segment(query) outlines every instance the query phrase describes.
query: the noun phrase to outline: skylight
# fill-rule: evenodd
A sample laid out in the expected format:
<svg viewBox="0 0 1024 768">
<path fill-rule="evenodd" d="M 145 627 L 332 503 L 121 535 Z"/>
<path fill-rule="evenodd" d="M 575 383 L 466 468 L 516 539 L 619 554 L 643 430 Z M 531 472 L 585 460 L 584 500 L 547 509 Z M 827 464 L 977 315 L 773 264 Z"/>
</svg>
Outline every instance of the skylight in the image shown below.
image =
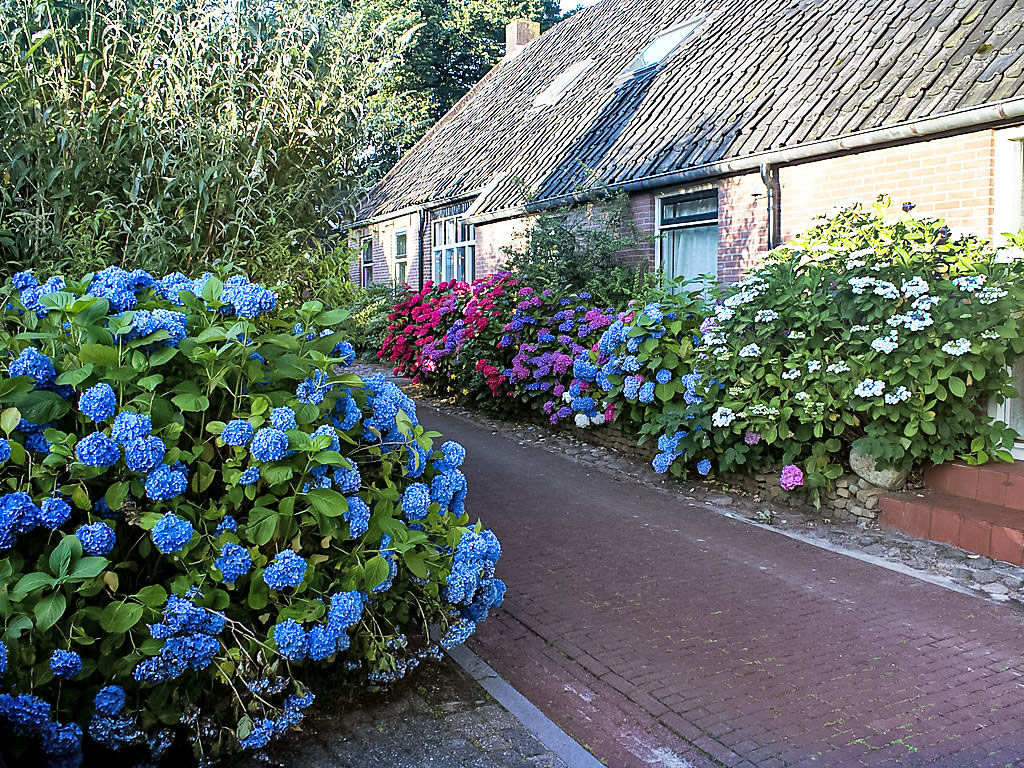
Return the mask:
<svg viewBox="0 0 1024 768">
<path fill-rule="evenodd" d="M 535 108 L 554 105 L 594 63 L 594 59 L 586 59 L 570 65 L 560 74 L 540 93 L 535 98 L 532 106 Z"/>
<path fill-rule="evenodd" d="M 643 50 L 631 63 L 623 74 L 630 75 L 645 71 L 657 65 L 684 41 L 691 36 L 704 20 L 703 17 L 684 22 L 661 33 L 650 42 Z"/>
</svg>

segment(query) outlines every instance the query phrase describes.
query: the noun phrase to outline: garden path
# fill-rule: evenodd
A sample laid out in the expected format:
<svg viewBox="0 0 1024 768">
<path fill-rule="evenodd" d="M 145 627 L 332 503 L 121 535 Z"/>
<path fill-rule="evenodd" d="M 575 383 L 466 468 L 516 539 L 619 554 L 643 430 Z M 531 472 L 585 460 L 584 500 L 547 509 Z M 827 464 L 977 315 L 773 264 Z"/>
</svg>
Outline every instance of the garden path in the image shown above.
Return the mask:
<svg viewBox="0 0 1024 768">
<path fill-rule="evenodd" d="M 731 519 L 662 489 L 628 482 L 458 417 L 444 414 L 424 403 L 419 407 L 420 422 L 467 446 L 468 509 L 496 531 L 505 548 L 498 572 L 509 584 L 505 604 L 486 621 L 468 645 L 567 732 L 614 768 L 738 766 L 926 766 L 971 767 L 1024 765 L 1024 614 L 1015 603 L 994 604 Z"/>
</svg>

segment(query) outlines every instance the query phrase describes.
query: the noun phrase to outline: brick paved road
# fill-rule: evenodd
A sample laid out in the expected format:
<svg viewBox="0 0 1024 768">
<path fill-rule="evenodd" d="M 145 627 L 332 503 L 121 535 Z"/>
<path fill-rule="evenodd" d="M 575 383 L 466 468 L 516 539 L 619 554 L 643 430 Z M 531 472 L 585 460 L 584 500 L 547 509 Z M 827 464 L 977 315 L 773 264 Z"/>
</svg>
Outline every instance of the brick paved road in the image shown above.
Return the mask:
<svg viewBox="0 0 1024 768">
<path fill-rule="evenodd" d="M 639 487 L 422 406 L 420 420 L 468 448 L 469 510 L 497 532 L 505 548 L 498 572 L 510 585 L 504 606 L 484 624 L 469 646 L 562 727 L 613 768 L 713 766 L 940 766 L 949 768 L 1024 765 L 1024 613 L 956 593 L 714 514 L 659 490 Z"/>
</svg>

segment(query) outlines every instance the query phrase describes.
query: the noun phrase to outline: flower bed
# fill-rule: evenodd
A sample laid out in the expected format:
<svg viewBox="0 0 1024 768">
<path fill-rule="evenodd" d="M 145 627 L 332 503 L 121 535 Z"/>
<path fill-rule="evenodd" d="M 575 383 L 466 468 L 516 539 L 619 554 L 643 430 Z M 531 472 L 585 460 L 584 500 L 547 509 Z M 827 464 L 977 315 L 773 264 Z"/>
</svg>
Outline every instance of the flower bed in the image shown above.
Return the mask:
<svg viewBox="0 0 1024 768">
<path fill-rule="evenodd" d="M 418 424 L 414 403 L 380 375 L 363 379 L 344 372 L 355 352 L 333 329 L 347 314 L 313 302 L 288 312 L 277 308 L 274 294 L 242 277 L 168 275 L 161 279 L 112 267 L 77 281 L 18 274 L 4 289 L 0 348 L 7 374 L 0 382 L 0 609 L 0 721 L 5 753 L 25 762 L 43 756 L 53 765 L 77 765 L 85 751 L 115 750 L 156 765 L 173 745 L 189 745 L 201 764 L 237 748 L 259 749 L 297 724 L 313 698 L 307 684 L 324 667 L 353 685 L 384 684 L 468 636 L 502 598 L 505 586 L 493 574 L 501 548 L 492 533 L 468 522 L 462 447 L 452 441 L 434 449 L 432 434 Z"/>
<path fill-rule="evenodd" d="M 882 218 L 885 201 L 876 210 L 846 209 L 776 250 L 743 281 L 700 294 L 677 288 L 642 306 L 629 306 L 618 312 L 593 307 L 582 297 L 564 297 L 518 284 L 516 300 L 494 304 L 485 329 L 474 342 L 449 331 L 461 327 L 459 298 L 478 288 L 447 284 L 425 291 L 431 302 L 448 308 L 447 320 L 432 326 L 407 322 L 418 301 L 394 308 L 391 339 L 381 352 L 405 373 L 432 386 L 428 362 L 396 353 L 404 334 L 424 332 L 428 349 L 445 348 L 445 390 L 479 403 L 498 396 L 509 406 L 544 412 L 555 423 L 571 416 L 579 426 L 595 426 L 613 418 L 643 441 L 657 441 L 654 470 L 671 474 L 775 471 L 783 489 L 809 488 L 815 501 L 843 475 L 851 449 L 875 459 L 878 468 L 905 469 L 958 457 L 973 462 L 1008 458 L 1014 434 L 1006 425 L 986 419 L 985 403 L 1014 395 L 1007 365 L 1024 351 L 1020 326 L 1024 287 L 1022 263 L 1002 263 L 988 245 L 974 236 L 954 237 L 941 221 L 914 217 Z M 500 279 L 511 287 L 516 281 L 508 274 Z"/>
</svg>

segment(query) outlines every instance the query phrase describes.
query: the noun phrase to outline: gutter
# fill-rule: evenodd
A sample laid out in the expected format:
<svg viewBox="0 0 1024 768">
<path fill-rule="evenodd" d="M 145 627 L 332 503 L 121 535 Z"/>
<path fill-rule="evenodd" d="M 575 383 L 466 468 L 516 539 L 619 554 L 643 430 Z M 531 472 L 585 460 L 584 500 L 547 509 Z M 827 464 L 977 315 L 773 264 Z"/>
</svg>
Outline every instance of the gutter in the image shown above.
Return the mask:
<svg viewBox="0 0 1024 768">
<path fill-rule="evenodd" d="M 483 213 L 468 218 L 469 223 L 476 225 L 522 216 L 542 210 L 584 202 L 619 191 L 636 192 L 677 185 L 759 170 L 764 166 L 777 170 L 777 166 L 798 163 L 842 153 L 880 147 L 919 139 L 989 127 L 1024 117 L 1024 98 L 1016 98 L 962 111 L 791 147 L 767 151 L 733 159 L 713 162 L 685 169 L 623 182 L 610 183 L 600 190 L 576 193 L 535 201 L 511 208 Z"/>
</svg>

